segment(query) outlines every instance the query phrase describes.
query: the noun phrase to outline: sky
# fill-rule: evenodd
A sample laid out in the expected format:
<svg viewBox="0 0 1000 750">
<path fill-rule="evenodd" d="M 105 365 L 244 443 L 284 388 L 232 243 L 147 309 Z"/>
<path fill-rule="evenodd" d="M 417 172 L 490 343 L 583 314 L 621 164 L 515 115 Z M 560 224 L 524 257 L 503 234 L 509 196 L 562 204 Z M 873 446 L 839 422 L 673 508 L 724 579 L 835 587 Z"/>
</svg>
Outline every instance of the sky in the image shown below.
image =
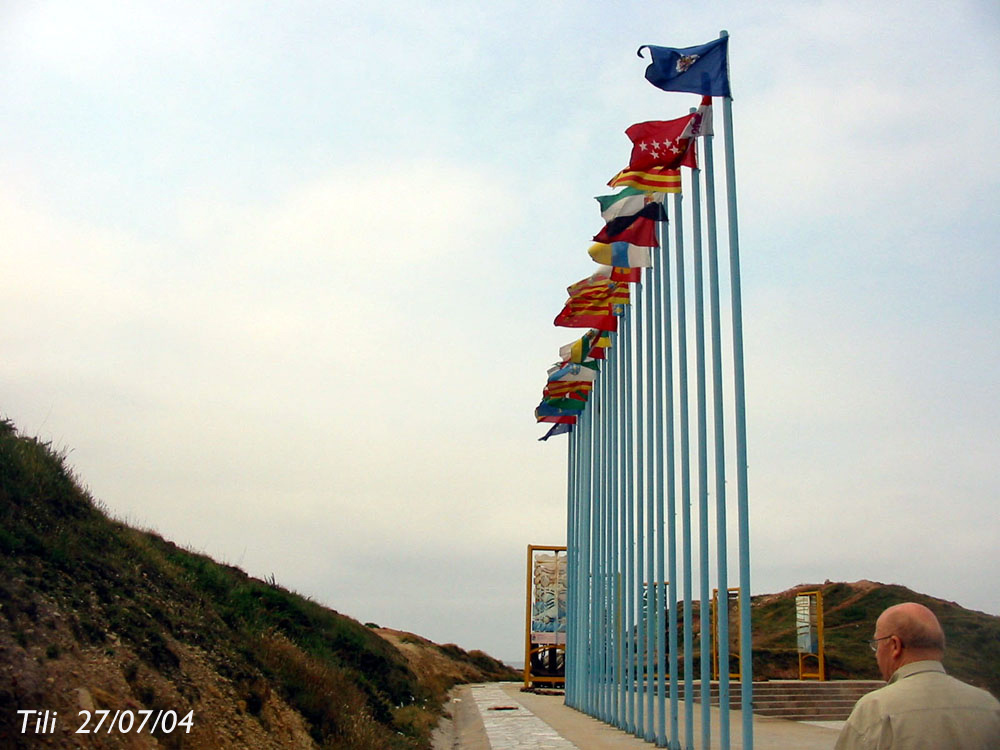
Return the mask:
<svg viewBox="0 0 1000 750">
<path fill-rule="evenodd" d="M 116 517 L 281 584 L 350 616 L 512 660 L 523 658 L 525 547 L 563 543 L 566 535 L 566 441 L 543 441 L 533 415 L 548 368 L 578 332 L 552 326 L 569 285 L 596 270 L 586 251 L 602 223 L 594 198 L 627 161 L 629 124 L 685 115 L 697 96 L 659 91 L 645 82 L 639 45 L 693 46 L 730 31 L 746 368 L 752 590 L 762 594 L 822 580 L 877 579 L 1000 615 L 1000 470 L 1000 253 L 1000 134 L 1000 12 L 992 2 L 519 2 L 483 3 L 319 2 L 91 2 L 6 0 L 0 17 L 0 415 L 64 452 L 79 481 Z"/>
</svg>

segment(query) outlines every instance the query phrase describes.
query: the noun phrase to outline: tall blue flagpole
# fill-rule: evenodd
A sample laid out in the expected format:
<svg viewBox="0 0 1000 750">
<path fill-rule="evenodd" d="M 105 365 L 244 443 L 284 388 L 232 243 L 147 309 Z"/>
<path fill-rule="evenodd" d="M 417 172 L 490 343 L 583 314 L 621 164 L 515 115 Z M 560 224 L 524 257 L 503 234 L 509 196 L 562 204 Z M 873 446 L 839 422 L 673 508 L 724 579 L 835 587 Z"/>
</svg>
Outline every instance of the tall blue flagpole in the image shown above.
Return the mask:
<svg viewBox="0 0 1000 750">
<path fill-rule="evenodd" d="M 590 688 L 589 693 L 590 715 L 597 716 L 600 709 L 600 654 L 601 642 L 600 637 L 599 602 L 601 579 L 600 557 L 601 553 L 601 505 L 600 501 L 601 489 L 600 482 L 601 432 L 600 428 L 601 392 L 601 384 L 599 379 L 594 387 L 593 394 L 594 401 L 590 417 L 590 610 Z"/>
<path fill-rule="evenodd" d="M 639 737 L 645 737 L 645 700 L 644 693 L 646 678 L 645 652 L 646 632 L 646 608 L 644 604 L 644 541 L 645 537 L 644 514 L 646 492 L 645 477 L 645 456 L 647 400 L 644 389 L 644 330 L 647 304 L 644 300 L 643 287 L 642 283 L 636 285 L 635 314 L 636 327 L 635 332 L 636 360 L 635 387 L 637 400 L 636 407 L 636 485 L 635 594 L 637 610 L 636 649 L 636 707 L 633 733 Z M 652 268 L 648 268 L 642 273 L 647 282 L 651 282 Z"/>
<path fill-rule="evenodd" d="M 600 410 L 599 450 L 597 455 L 598 483 L 597 491 L 598 523 L 598 569 L 597 578 L 599 597 L 597 612 L 598 622 L 597 641 L 600 645 L 599 667 L 600 671 L 600 689 L 598 693 L 598 706 L 602 720 L 607 721 L 608 647 L 608 624 L 607 620 L 608 608 L 607 576 L 608 570 L 607 545 L 608 538 L 607 511 L 607 446 L 608 380 L 602 372 L 599 382 L 601 391 Z"/>
<path fill-rule="evenodd" d="M 617 345 L 618 333 L 613 335 L 612 358 L 607 369 L 610 408 L 609 413 L 608 493 L 609 501 L 607 508 L 609 533 L 608 546 L 608 585 L 609 655 L 610 659 L 609 670 L 609 720 L 613 725 L 617 723 L 619 704 L 618 682 L 619 676 L 618 643 L 618 559 L 617 548 L 618 526 L 617 504 L 618 498 L 618 371 L 619 349 Z"/>
<path fill-rule="evenodd" d="M 729 673 L 728 565 L 727 552 L 724 419 L 723 401 L 721 329 L 716 205 L 715 201 L 713 135 L 705 135 L 705 190 L 708 250 L 711 344 L 712 360 L 713 421 L 716 506 L 716 536 L 718 603 L 715 615 L 717 623 L 717 647 L 719 671 L 719 717 L 720 747 L 727 750 L 730 746 Z"/>
<path fill-rule="evenodd" d="M 741 623 L 740 633 L 741 685 L 741 708 L 743 716 L 743 744 L 745 748 L 753 748 L 752 699 L 752 648 L 750 584 L 746 416 L 742 320 L 742 308 L 734 144 L 732 119 L 732 97 L 723 97 L 724 131 L 726 155 L 726 175 L 728 206 L 728 221 L 732 307 L 734 374 L 735 383 L 734 400 L 736 416 L 736 454 L 740 589 L 739 604 Z M 728 37 L 728 32 L 722 31 L 719 37 Z"/>
<path fill-rule="evenodd" d="M 628 412 L 629 408 L 627 393 L 627 373 L 630 305 L 625 305 L 620 322 L 621 331 L 619 335 L 620 355 L 618 361 L 619 405 L 619 486 L 618 490 L 619 512 L 619 539 L 617 600 L 619 623 L 618 630 L 619 644 L 618 649 L 619 671 L 619 709 L 617 726 L 624 729 L 627 725 L 628 637 L 628 596 L 630 592 L 627 563 L 627 525 L 628 506 L 627 501 L 628 473 L 628 463 L 630 459 L 630 447 L 627 435 Z"/>
<path fill-rule="evenodd" d="M 668 225 L 665 221 L 660 227 L 662 261 L 657 279 L 658 300 L 656 338 L 661 351 L 656 361 L 657 425 L 657 614 L 660 619 L 657 630 L 658 676 L 658 724 L 657 741 L 661 746 L 667 743 L 666 717 L 667 711 L 667 674 L 669 670 L 670 743 L 675 743 L 678 729 L 676 607 L 676 520 L 673 349 L 670 282 L 671 274 Z"/>
<path fill-rule="evenodd" d="M 593 404 L 592 400 L 579 421 L 581 425 L 581 481 L 583 485 L 583 494 L 581 498 L 582 513 L 580 535 L 581 544 L 580 557 L 581 562 L 578 575 L 580 595 L 578 599 L 578 663 L 580 667 L 578 679 L 579 691 L 577 701 L 581 710 L 587 710 L 589 691 L 591 636 L 589 615 L 592 599 L 591 555 L 592 535 L 591 489 L 592 439 L 592 416 Z M 588 396 L 593 399 L 593 388 Z"/>
<path fill-rule="evenodd" d="M 692 171 L 692 224 L 694 268 L 696 367 L 697 475 L 699 520 L 700 680 L 701 702 L 700 718 L 702 749 L 707 750 L 710 746 L 711 727 L 710 696 L 711 665 L 710 636 L 711 627 L 709 603 L 710 597 L 707 432 L 704 280 L 701 217 L 701 170 L 695 167 Z"/>
<path fill-rule="evenodd" d="M 634 517 L 634 442 L 633 423 L 634 407 L 632 387 L 632 332 L 630 324 L 623 342 L 625 397 L 624 421 L 625 429 L 624 443 L 628 452 L 625 465 L 625 476 L 626 538 L 624 568 L 626 572 L 625 580 L 626 622 L 625 640 L 626 662 L 625 678 L 627 683 L 625 728 L 629 733 L 634 732 L 635 722 L 635 663 L 633 655 L 635 651 L 635 591 L 634 546 L 635 540 Z M 635 283 L 633 291 L 633 303 L 637 302 L 640 291 L 640 285 Z M 627 317 L 630 322 L 637 312 L 631 305 Z"/>
<path fill-rule="evenodd" d="M 585 632 L 581 617 L 581 604 L 587 595 L 583 574 L 584 568 L 585 499 L 584 478 L 585 454 L 583 449 L 586 425 L 586 409 L 578 419 L 571 434 L 574 441 L 576 458 L 575 465 L 576 499 L 577 506 L 571 552 L 574 563 L 571 580 L 572 604 L 570 608 L 570 620 L 568 624 L 566 663 L 573 663 L 572 681 L 567 673 L 567 683 L 572 685 L 572 707 L 580 709 L 583 688 L 584 660 L 585 650 L 582 637 Z"/>
<path fill-rule="evenodd" d="M 564 682 L 566 694 L 566 703 L 572 707 L 575 695 L 576 666 L 571 658 L 574 651 L 572 639 L 577 629 L 573 623 L 573 607 L 576 603 L 576 588 L 575 584 L 577 563 L 576 558 L 577 549 L 576 536 L 580 521 L 579 514 L 576 474 L 579 464 L 576 448 L 578 427 L 574 426 L 566 442 L 566 493 L 567 497 L 566 508 L 566 650 L 563 656 Z M 558 615 L 558 596 L 555 609 Z M 577 417 L 577 426 L 581 422 Z"/>
<path fill-rule="evenodd" d="M 646 685 L 646 718 L 645 739 L 651 742 L 655 740 L 654 723 L 655 662 L 654 657 L 654 640 L 657 628 L 654 559 L 654 508 L 657 498 L 655 469 L 658 463 L 656 449 L 662 450 L 662 433 L 657 423 L 660 400 L 655 393 L 655 365 L 659 359 L 654 346 L 654 334 L 658 338 L 658 329 L 654 328 L 660 301 L 659 284 L 660 266 L 664 261 L 662 253 L 659 262 L 652 268 L 650 298 L 646 311 L 647 315 L 646 339 L 648 355 L 647 360 L 647 422 L 648 438 L 647 442 L 646 533 Z"/>
<path fill-rule="evenodd" d="M 691 523 L 688 364 L 686 315 L 687 311 L 685 273 L 683 251 L 682 194 L 675 194 L 676 232 L 677 321 L 679 408 L 681 513 L 682 517 L 683 599 L 684 616 L 683 623 L 684 645 L 685 723 L 685 748 L 693 747 L 693 649 L 692 598 L 692 554 Z"/>
<path fill-rule="evenodd" d="M 608 704 L 607 699 L 608 634 L 607 630 L 607 571 L 608 567 L 607 552 L 607 493 L 607 453 L 608 439 L 607 420 L 609 408 L 608 399 L 608 381 L 606 367 L 600 378 L 601 399 L 600 406 L 600 446 L 598 462 L 599 478 L 598 492 L 599 504 L 599 564 L 599 599 L 598 614 L 599 622 L 598 641 L 600 645 L 600 679 L 599 706 L 601 719 L 607 721 Z"/>
<path fill-rule="evenodd" d="M 613 406 L 612 371 L 614 351 L 613 345 L 609 352 L 611 357 L 605 364 L 601 377 L 604 397 L 602 415 L 603 434 L 602 449 L 602 582 L 602 601 L 601 605 L 603 634 L 603 720 L 610 723 L 612 711 L 612 646 L 613 640 L 611 612 L 611 530 L 612 518 L 611 507 L 613 502 L 610 477 L 611 471 Z"/>
<path fill-rule="evenodd" d="M 595 675 L 595 633 L 593 613 L 595 609 L 595 530 L 596 520 L 594 500 L 595 492 L 594 483 L 596 414 L 597 406 L 597 388 L 596 383 L 591 393 L 592 401 L 591 406 L 586 413 L 587 431 L 585 447 L 586 457 L 585 467 L 587 487 L 585 536 L 586 540 L 586 576 L 585 587 L 587 593 L 584 610 L 582 614 L 586 636 L 586 658 L 584 705 L 587 712 L 593 716 L 595 709 L 594 695 Z"/>
</svg>

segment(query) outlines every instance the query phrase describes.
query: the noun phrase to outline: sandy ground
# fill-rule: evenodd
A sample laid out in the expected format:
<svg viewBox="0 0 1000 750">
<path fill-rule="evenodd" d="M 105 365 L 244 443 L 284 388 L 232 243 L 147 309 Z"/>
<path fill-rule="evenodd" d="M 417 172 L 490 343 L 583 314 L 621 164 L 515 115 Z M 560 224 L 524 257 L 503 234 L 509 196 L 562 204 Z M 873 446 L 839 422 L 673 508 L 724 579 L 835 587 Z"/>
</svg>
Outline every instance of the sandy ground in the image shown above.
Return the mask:
<svg viewBox="0 0 1000 750">
<path fill-rule="evenodd" d="M 461 685 L 452 689 L 449 694 L 449 699 L 445 709 L 446 713 L 436 728 L 432 737 L 432 750 L 490 750 L 490 745 L 480 713 L 471 695 L 471 688 L 467 685 Z"/>
</svg>

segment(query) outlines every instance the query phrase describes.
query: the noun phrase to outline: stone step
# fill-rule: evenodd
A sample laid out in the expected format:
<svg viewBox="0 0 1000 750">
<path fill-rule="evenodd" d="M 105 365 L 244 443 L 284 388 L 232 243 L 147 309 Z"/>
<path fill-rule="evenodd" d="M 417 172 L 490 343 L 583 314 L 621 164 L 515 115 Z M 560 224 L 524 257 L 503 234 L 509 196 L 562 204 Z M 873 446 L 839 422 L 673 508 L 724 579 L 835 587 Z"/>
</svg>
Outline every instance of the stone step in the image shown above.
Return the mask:
<svg viewBox="0 0 1000 750">
<path fill-rule="evenodd" d="M 795 707 L 754 709 L 753 713 L 757 715 L 801 721 L 846 720 L 854 706 L 845 709 L 818 707 Z"/>
<path fill-rule="evenodd" d="M 842 720 L 847 718 L 856 702 L 863 695 L 884 685 L 881 681 L 789 681 L 756 682 L 753 686 L 753 712 L 763 716 L 788 718 L 794 720 Z M 730 686 L 730 708 L 741 708 L 741 685 L 734 681 Z M 714 683 L 710 686 L 709 699 L 712 704 L 719 705 L 718 684 Z M 701 694 L 700 685 L 693 685 L 693 699 L 700 701 Z M 679 691 L 679 699 L 684 701 L 684 692 L 682 684 Z"/>
</svg>

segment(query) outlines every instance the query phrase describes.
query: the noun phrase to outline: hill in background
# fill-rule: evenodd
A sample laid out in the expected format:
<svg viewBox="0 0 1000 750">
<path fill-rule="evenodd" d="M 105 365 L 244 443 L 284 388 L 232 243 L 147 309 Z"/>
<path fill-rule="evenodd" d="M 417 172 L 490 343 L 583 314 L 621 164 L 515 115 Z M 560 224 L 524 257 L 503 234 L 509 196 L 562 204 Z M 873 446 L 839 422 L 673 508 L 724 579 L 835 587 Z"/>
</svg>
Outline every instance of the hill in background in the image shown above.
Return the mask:
<svg viewBox="0 0 1000 750">
<path fill-rule="evenodd" d="M 987 689 L 995 695 L 1000 695 L 1000 617 L 966 609 L 956 603 L 918 593 L 903 586 L 864 580 L 852 583 L 802 584 L 782 593 L 752 597 L 752 609 L 755 677 L 798 678 L 798 670 L 795 627 L 795 596 L 803 591 L 821 590 L 824 604 L 825 657 L 828 675 L 832 679 L 880 679 L 874 657 L 866 642 L 873 636 L 876 619 L 887 606 L 909 601 L 922 603 L 936 613 L 946 634 L 947 646 L 943 664 L 949 673 L 967 682 Z"/>
<path fill-rule="evenodd" d="M 174 711 L 180 719 L 193 710 L 191 732 L 89 734 L 88 748 L 148 747 L 223 750 L 227 748 L 308 748 L 390 750 L 428 747 L 430 731 L 439 717 L 447 689 L 456 682 L 518 679 L 517 673 L 482 652 L 466 652 L 454 645 L 439 646 L 414 635 L 366 626 L 269 581 L 263 581 L 110 518 L 74 480 L 61 457 L 40 441 L 19 436 L 10 422 L 0 421 L 0 747 L 35 747 L 39 738 L 20 734 L 19 708 L 56 710 L 61 722 L 48 747 L 76 747 L 79 710 Z"/>
</svg>

